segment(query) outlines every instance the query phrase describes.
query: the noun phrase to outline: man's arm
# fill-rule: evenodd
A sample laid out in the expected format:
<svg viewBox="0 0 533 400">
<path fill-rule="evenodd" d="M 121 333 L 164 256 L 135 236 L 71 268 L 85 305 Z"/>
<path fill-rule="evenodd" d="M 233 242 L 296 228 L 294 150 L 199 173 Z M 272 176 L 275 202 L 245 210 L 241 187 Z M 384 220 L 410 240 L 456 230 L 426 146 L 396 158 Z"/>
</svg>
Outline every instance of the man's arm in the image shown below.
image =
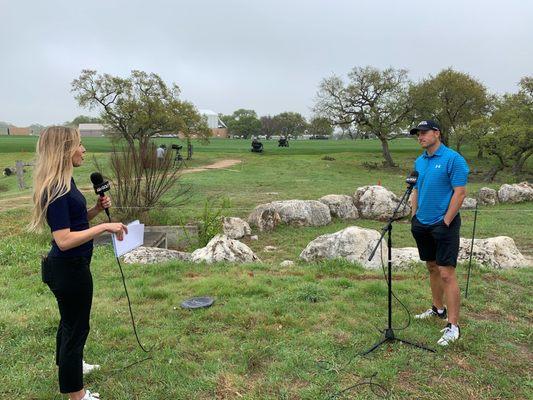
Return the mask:
<svg viewBox="0 0 533 400">
<path fill-rule="evenodd" d="M 447 212 L 444 217 L 444 222 L 448 227 L 451 222 L 455 217 L 459 211 L 466 196 L 466 186 L 459 186 L 454 188 L 454 193 L 451 199 Z"/>
<path fill-rule="evenodd" d="M 411 205 L 411 217 L 413 217 L 416 213 L 418 206 L 418 194 L 417 189 L 413 189 L 412 193 L 410 197 Z"/>
</svg>

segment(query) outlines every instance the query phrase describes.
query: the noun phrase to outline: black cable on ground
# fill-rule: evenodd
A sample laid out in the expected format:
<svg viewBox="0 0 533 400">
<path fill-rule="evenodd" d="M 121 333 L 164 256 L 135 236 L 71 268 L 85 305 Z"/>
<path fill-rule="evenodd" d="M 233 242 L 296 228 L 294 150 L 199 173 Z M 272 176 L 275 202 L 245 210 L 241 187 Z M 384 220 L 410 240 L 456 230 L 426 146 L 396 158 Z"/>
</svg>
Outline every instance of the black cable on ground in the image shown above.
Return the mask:
<svg viewBox="0 0 533 400">
<path fill-rule="evenodd" d="M 153 346 L 150 350 L 146 350 L 143 345 L 142 345 L 137 332 L 136 325 L 131 305 L 131 303 L 129 295 L 126 284 L 125 278 L 122 267 L 120 261 L 118 257 L 116 257 L 116 258 L 119 268 L 121 274 L 122 280 L 123 285 L 127 299 L 130 316 L 133 329 L 137 342 L 140 348 L 146 353 L 150 353 L 153 349 Z"/>
<path fill-rule="evenodd" d="M 341 390 L 335 393 L 328 397 L 328 400 L 333 400 L 343 398 L 345 398 L 346 394 L 356 388 L 363 386 L 368 385 L 373 394 L 379 397 L 384 398 L 389 398 L 390 394 L 389 390 L 381 384 L 372 381 L 377 376 L 377 372 L 376 372 L 368 377 L 362 378 L 364 379 L 351 386 Z"/>
</svg>

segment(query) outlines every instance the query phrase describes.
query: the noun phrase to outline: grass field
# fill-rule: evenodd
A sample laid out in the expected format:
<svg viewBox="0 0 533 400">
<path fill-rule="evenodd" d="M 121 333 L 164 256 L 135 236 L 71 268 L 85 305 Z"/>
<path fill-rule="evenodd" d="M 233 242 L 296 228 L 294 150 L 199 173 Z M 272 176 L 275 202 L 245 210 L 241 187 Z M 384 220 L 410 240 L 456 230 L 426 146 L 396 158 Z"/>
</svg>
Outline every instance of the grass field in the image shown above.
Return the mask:
<svg viewBox="0 0 533 400">
<path fill-rule="evenodd" d="M 456 344 L 433 355 L 396 344 L 364 358 L 357 355 L 380 338 L 378 329 L 386 326 L 386 286 L 382 274 L 340 261 L 314 264 L 299 263 L 289 268 L 278 267 L 283 259 L 296 260 L 306 244 L 320 234 L 334 232 L 350 225 L 380 229 L 380 222 L 361 220 L 353 222 L 335 221 L 326 227 L 310 228 L 281 227 L 270 234 L 259 234 L 259 241 L 246 242 L 264 262 L 260 264 L 208 266 L 177 262 L 149 266 L 127 265 L 125 271 L 142 341 L 148 346 L 156 345 L 151 359 L 126 369 L 122 367 L 146 357 L 135 345 L 120 277 L 109 247 L 96 248 L 92 266 L 95 288 L 90 335 L 86 350 L 86 360 L 103 364 L 102 370 L 87 378 L 87 385 L 98 390 L 105 399 L 329 399 L 338 391 L 377 374 L 373 381 L 384 385 L 393 399 L 530 399 L 532 391 L 532 267 L 511 271 L 493 271 L 474 265 L 469 298 L 463 301 L 462 324 L 463 338 Z M 273 142 L 267 142 L 265 155 L 249 154 L 249 141 L 215 140 L 208 146 L 195 143 L 195 160 L 188 166 L 199 166 L 225 159 L 238 159 L 243 162 L 228 169 L 186 174 L 181 179 L 192 187 L 192 200 L 184 206 L 154 209 L 148 218 L 155 223 L 179 223 L 197 219 L 205 199 L 227 197 L 231 201 L 225 215 L 246 216 L 258 203 L 283 199 L 317 199 L 326 194 L 352 194 L 358 186 L 380 183 L 400 195 L 404 179 L 419 151 L 417 143 L 405 138 L 391 143 L 393 157 L 400 167 L 393 170 L 381 168 L 380 145 L 374 141 L 292 141 L 290 149 L 278 149 Z M 38 259 L 49 247 L 50 234 L 28 235 L 23 228 L 28 219 L 30 189 L 19 191 L 13 177 L 0 177 L 0 185 L 0 275 L 0 399 L 58 399 L 53 357 L 57 312 L 54 297 L 40 280 Z M 523 253 L 533 255 L 533 204 L 481 207 L 478 219 L 477 237 L 504 235 L 512 236 Z M 427 308 L 431 300 L 425 269 L 421 265 L 395 273 L 394 290 L 412 312 Z M 0 138 L 0 167 L 11 165 L 18 159 L 32 161 L 36 138 Z M 413 322 L 400 336 L 435 347 L 443 321 Z M 473 172 L 468 190 L 473 193 L 483 186 L 497 187 L 514 179 L 505 173 L 491 186 L 480 182 L 480 174 L 488 169 L 488 161 L 475 161 L 473 149 L 464 152 Z M 187 312 L 178 307 L 182 299 L 197 295 L 212 295 L 217 301 L 211 309 Z M 75 170 L 77 185 L 87 188 L 88 203 L 94 201 L 88 177 L 94 169 L 88 156 L 85 165 Z M 88 137 L 84 145 L 104 163 L 111 144 L 105 139 Z M 394 228 L 395 247 L 414 246 L 407 223 L 401 221 Z M 366 385 L 355 388 L 342 398 L 379 399 Z M 473 213 L 463 212 L 462 236 L 471 236 Z M 405 325 L 407 315 L 396 302 L 394 309 L 395 327 Z M 466 265 L 458 266 L 462 290 L 466 281 Z M 263 251 L 268 244 L 278 247 L 276 252 Z M 322 160 L 328 154 L 334 161 Z"/>
</svg>

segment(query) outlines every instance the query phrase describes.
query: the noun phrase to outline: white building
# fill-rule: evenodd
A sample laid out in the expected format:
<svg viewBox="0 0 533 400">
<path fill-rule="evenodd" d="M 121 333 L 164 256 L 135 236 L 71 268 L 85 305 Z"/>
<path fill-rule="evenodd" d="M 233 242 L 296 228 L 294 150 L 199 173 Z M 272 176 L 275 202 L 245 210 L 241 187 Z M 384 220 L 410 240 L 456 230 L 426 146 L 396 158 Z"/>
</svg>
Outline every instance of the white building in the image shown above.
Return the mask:
<svg viewBox="0 0 533 400">
<path fill-rule="evenodd" d="M 92 137 L 99 137 L 104 136 L 104 127 L 102 124 L 96 123 L 82 123 L 81 125 L 80 123 L 78 128 L 80 133 L 80 136 L 85 137 L 91 136 Z"/>
<path fill-rule="evenodd" d="M 205 109 L 201 109 L 199 110 L 198 110 L 201 115 L 206 117 L 208 126 L 211 129 L 227 128 L 223 121 L 219 118 L 219 115 L 215 112 L 211 110 Z"/>
</svg>

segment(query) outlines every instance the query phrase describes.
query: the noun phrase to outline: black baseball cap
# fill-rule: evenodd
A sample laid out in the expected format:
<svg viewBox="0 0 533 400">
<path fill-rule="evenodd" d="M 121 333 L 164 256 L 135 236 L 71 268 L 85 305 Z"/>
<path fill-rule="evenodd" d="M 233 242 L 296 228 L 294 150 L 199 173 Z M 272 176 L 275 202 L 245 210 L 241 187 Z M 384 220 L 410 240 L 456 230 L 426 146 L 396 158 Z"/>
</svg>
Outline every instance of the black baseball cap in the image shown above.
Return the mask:
<svg viewBox="0 0 533 400">
<path fill-rule="evenodd" d="M 410 134 L 413 135 L 418 133 L 419 131 L 436 130 L 440 131 L 440 127 L 438 123 L 436 121 L 430 120 L 426 120 L 422 121 L 415 127 L 410 130 Z"/>
</svg>

